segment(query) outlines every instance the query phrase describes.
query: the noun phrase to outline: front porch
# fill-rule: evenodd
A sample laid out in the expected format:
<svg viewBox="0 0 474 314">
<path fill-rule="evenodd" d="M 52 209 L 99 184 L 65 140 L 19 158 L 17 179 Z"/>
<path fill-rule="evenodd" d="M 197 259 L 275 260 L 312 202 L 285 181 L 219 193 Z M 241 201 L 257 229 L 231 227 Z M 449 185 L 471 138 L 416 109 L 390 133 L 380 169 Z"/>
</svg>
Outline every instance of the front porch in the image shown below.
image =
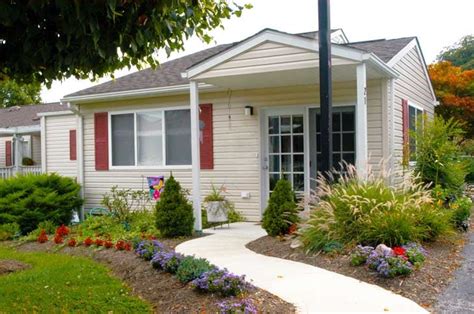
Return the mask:
<svg viewBox="0 0 474 314">
<path fill-rule="evenodd" d="M 289 99 L 300 95 L 288 94 L 285 105 L 285 99 L 278 100 L 278 105 L 261 106 L 249 99 L 249 115 L 258 115 L 260 149 L 255 153 L 259 161 L 260 194 L 260 210 L 264 210 L 269 195 L 276 181 L 281 178 L 286 178 L 291 182 L 295 191 L 303 195 L 308 195 L 315 186 L 321 149 L 319 121 L 319 82 L 317 41 L 267 30 L 248 39 L 234 47 L 191 67 L 183 75 L 190 80 L 190 99 L 192 144 L 192 189 L 197 231 L 201 229 L 200 215 L 201 205 L 200 184 L 201 180 L 199 148 L 200 139 L 199 116 L 200 92 L 206 92 L 210 85 L 216 90 L 226 90 L 231 95 L 234 90 L 240 94 L 258 89 L 267 90 L 284 89 L 290 87 L 297 89 L 303 86 L 314 88 L 314 100 L 305 103 Z M 390 129 L 389 114 L 390 110 L 389 93 L 390 84 L 397 75 L 374 55 L 342 45 L 333 45 L 332 50 L 333 75 L 332 80 L 334 85 L 345 86 L 346 95 L 340 95 L 336 88 L 333 95 L 333 113 L 332 125 L 334 146 L 332 159 L 335 166 L 344 161 L 355 165 L 361 175 L 366 175 L 369 156 L 374 150 L 377 163 L 389 155 Z M 373 90 L 369 93 L 368 88 L 369 84 Z"/>
</svg>

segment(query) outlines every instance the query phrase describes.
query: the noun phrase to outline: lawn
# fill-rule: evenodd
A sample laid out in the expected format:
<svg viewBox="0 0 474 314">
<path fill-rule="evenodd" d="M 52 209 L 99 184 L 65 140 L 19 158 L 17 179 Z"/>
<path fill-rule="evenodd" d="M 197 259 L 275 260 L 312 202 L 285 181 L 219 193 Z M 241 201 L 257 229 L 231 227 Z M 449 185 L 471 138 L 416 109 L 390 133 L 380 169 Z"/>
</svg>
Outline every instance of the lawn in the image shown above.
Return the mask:
<svg viewBox="0 0 474 314">
<path fill-rule="evenodd" d="M 142 313 L 151 312 L 151 306 L 138 298 L 129 295 L 129 289 L 118 279 L 110 275 L 108 269 L 104 266 L 84 257 L 78 257 L 58 254 L 35 252 L 19 252 L 6 247 L 0 246 L 0 261 L 6 259 L 10 260 L 14 259 L 32 266 L 28 269 L 6 275 L 0 276 L 0 312 L 25 312 L 54 313 L 63 312 L 100 313 L 113 312 L 124 313 L 137 312 Z"/>
</svg>

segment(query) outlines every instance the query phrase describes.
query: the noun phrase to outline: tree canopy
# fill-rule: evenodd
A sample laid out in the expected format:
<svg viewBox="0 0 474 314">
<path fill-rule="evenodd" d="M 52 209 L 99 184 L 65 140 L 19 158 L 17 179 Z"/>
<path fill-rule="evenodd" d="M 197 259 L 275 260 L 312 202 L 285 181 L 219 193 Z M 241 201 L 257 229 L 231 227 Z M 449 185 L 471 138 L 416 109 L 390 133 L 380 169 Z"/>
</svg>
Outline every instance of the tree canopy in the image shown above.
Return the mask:
<svg viewBox="0 0 474 314">
<path fill-rule="evenodd" d="M 438 57 L 438 61 L 447 61 L 451 62 L 455 66 L 460 67 L 465 70 L 474 70 L 474 35 L 468 35 L 463 37 L 459 42 L 449 47 L 442 51 Z"/>
<path fill-rule="evenodd" d="M 40 93 L 41 91 L 41 85 L 36 82 L 28 84 L 19 84 L 12 80 L 4 80 L 0 82 L 0 108 L 4 108 L 9 107 L 35 104 L 39 104 L 41 101 Z"/>
<path fill-rule="evenodd" d="M 225 0 L 75 0 L 38 0 L 34 1 L 0 1 L 0 81 L 8 78 L 23 83 L 39 82 L 50 85 L 53 80 L 59 80 L 73 76 L 79 79 L 94 79 L 122 68 L 134 66 L 141 68 L 147 64 L 155 68 L 158 64 L 156 53 L 157 49 L 165 49 L 168 54 L 174 51 L 183 49 L 184 40 L 195 35 L 207 42 L 211 41 L 209 31 L 222 26 L 222 21 L 233 16 L 240 16 L 243 10 L 252 6 L 231 5 Z"/>
<path fill-rule="evenodd" d="M 435 93 L 437 98 L 440 102 L 440 105 L 436 107 L 436 112 L 446 119 L 453 118 L 459 121 L 463 122 L 463 126 L 466 138 L 474 138 L 474 70 L 464 70 L 460 67 L 452 65 L 450 61 L 442 61 L 432 64 L 428 68 Z"/>
</svg>

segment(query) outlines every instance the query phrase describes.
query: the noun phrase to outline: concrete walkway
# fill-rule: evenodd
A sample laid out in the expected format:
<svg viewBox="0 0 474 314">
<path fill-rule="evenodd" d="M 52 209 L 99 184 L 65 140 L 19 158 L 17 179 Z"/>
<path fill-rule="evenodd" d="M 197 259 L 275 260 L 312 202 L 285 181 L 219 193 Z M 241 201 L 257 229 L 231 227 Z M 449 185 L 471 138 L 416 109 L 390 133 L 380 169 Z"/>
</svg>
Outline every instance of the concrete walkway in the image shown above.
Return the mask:
<svg viewBox="0 0 474 314">
<path fill-rule="evenodd" d="M 230 229 L 225 227 L 217 230 L 209 229 L 204 232 L 213 234 L 211 235 L 182 243 L 175 249 L 181 253 L 206 258 L 212 263 L 220 267 L 225 267 L 230 271 L 240 275 L 244 274 L 254 285 L 280 297 L 284 300 L 295 305 L 301 313 L 343 312 L 427 312 L 414 302 L 377 286 L 365 283 L 352 278 L 302 263 L 261 255 L 245 248 L 247 243 L 266 235 L 265 231 L 259 226 L 253 223 L 237 223 L 231 224 Z"/>
<path fill-rule="evenodd" d="M 442 294 L 436 307 L 436 311 L 440 313 L 474 313 L 474 233 L 471 229 L 468 242 L 464 248 L 462 253 L 465 259 L 462 266 L 456 271 L 454 280 L 450 284 L 448 288 Z"/>
</svg>

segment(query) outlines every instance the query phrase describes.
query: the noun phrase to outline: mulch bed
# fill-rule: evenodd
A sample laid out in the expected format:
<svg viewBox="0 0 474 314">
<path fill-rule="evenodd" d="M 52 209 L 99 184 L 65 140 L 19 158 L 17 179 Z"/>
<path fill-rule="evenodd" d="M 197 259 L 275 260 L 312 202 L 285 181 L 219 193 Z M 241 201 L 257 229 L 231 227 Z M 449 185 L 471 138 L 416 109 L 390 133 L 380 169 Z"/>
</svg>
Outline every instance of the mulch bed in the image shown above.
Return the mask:
<svg viewBox="0 0 474 314">
<path fill-rule="evenodd" d="M 0 260 L 0 275 L 4 275 L 10 273 L 19 271 L 27 269 L 31 267 L 30 265 L 16 260 Z"/>
<path fill-rule="evenodd" d="M 218 313 L 217 303 L 226 299 L 209 293 L 199 293 L 188 285 L 183 284 L 170 274 L 153 269 L 149 262 L 142 260 L 130 252 L 122 251 L 117 251 L 113 249 L 103 250 L 97 250 L 92 248 L 78 247 L 73 248 L 65 247 L 59 248 L 51 242 L 41 244 L 30 242 L 17 247 L 21 251 L 38 251 L 55 252 L 79 256 L 86 256 L 106 265 L 112 272 L 116 276 L 125 282 L 131 289 L 133 294 L 152 304 L 155 313 Z M 275 296 L 261 289 L 256 289 L 247 295 L 254 303 L 260 312 L 267 313 L 295 313 L 295 307 Z M 189 239 L 158 239 L 171 249 Z"/>
<path fill-rule="evenodd" d="M 388 279 L 379 277 L 376 273 L 363 266 L 355 267 L 350 265 L 350 253 L 329 255 L 325 254 L 307 254 L 300 248 L 292 249 L 290 245 L 293 239 L 287 238 L 276 238 L 265 236 L 247 244 L 247 248 L 257 253 L 304 263 L 322 268 L 377 285 L 413 300 L 428 310 L 432 310 L 439 296 L 453 278 L 454 272 L 461 264 L 463 259 L 460 253 L 469 235 L 465 233 L 448 240 L 441 240 L 431 243 L 425 243 L 424 247 L 428 250 L 429 255 L 421 268 L 408 276 Z M 473 232 L 474 224 L 472 218 L 470 232 Z"/>
</svg>

